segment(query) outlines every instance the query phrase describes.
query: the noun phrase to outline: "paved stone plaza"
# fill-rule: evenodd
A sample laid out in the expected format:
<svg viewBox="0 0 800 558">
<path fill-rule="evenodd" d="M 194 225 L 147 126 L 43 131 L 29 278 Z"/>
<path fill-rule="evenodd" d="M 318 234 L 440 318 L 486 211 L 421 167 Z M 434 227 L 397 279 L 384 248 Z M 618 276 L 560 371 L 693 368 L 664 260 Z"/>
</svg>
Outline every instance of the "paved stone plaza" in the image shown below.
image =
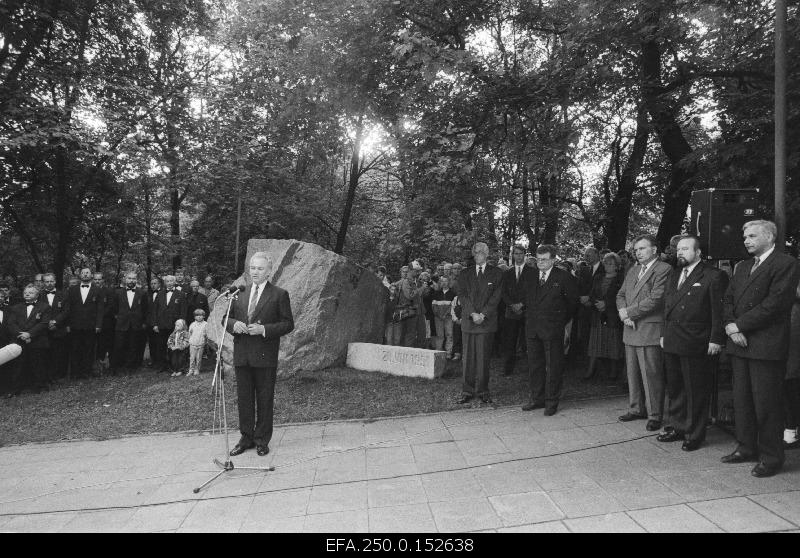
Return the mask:
<svg viewBox="0 0 800 558">
<path fill-rule="evenodd" d="M 691 454 L 681 451 L 680 443 L 662 444 L 644 429 L 644 421 L 620 424 L 616 417 L 626 409 L 625 398 L 563 402 L 556 417 L 543 417 L 542 411 L 522 412 L 518 407 L 472 409 L 456 412 L 382 420 L 317 423 L 276 427 L 269 456 L 260 459 L 252 450 L 234 459 L 235 466 L 273 465 L 275 472 L 230 471 L 197 495 L 192 491 L 217 471 L 211 460 L 222 455 L 222 436 L 203 433 L 166 434 L 107 440 L 0 447 L 0 532 L 84 531 L 273 532 L 451 532 L 478 531 L 517 532 L 741 532 L 794 531 L 800 529 L 800 451 L 788 452 L 785 470 L 774 478 L 758 479 L 749 475 L 753 464 L 724 465 L 718 460 L 735 446 L 730 435 L 712 426 L 705 447 Z"/>
</svg>

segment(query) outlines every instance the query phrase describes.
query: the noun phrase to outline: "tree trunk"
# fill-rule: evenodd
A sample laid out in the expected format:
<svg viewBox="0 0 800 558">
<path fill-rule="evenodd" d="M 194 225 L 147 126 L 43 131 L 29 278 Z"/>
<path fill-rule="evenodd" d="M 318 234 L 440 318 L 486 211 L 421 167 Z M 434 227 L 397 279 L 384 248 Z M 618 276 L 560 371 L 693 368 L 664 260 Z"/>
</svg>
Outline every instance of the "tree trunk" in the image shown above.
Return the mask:
<svg viewBox="0 0 800 558">
<path fill-rule="evenodd" d="M 642 166 L 647 148 L 649 129 L 646 107 L 641 103 L 637 115 L 637 124 L 634 141 L 630 155 L 620 178 L 616 193 L 608 212 L 605 229 L 609 250 L 615 251 L 624 250 L 629 230 L 629 222 L 633 193 L 636 188 L 636 182 Z"/>
<path fill-rule="evenodd" d="M 670 237 L 680 232 L 691 195 L 691 188 L 685 183 L 695 172 L 682 166 L 683 159 L 693 151 L 684 136 L 676 118 L 677 109 L 663 95 L 663 86 L 661 82 L 661 49 L 655 36 L 659 26 L 659 15 L 655 11 L 646 18 L 653 28 L 652 35 L 642 43 L 642 90 L 644 101 L 651 118 L 652 126 L 659 138 L 662 149 L 671 164 L 670 180 L 664 193 L 664 206 L 662 218 L 657 235 L 658 244 L 662 249 L 668 245 Z"/>
<path fill-rule="evenodd" d="M 360 176 L 361 148 L 363 133 L 363 117 L 359 115 L 351 159 L 350 172 L 345 204 L 335 247 L 334 252 L 338 254 L 343 254 L 347 231 L 352 213 L 356 190 Z"/>
<path fill-rule="evenodd" d="M 145 244 L 146 258 L 146 270 L 147 286 L 149 286 L 152 276 L 152 223 L 150 205 L 150 186 L 147 177 L 143 177 L 142 182 L 144 193 L 144 207 L 145 229 L 145 236 L 146 240 Z"/>
<path fill-rule="evenodd" d="M 531 190 L 528 186 L 528 171 L 527 166 L 523 169 L 522 186 L 522 221 L 523 231 L 528 241 L 529 250 L 533 250 L 536 245 L 536 236 L 532 227 L 531 222 L 530 196 Z"/>
</svg>

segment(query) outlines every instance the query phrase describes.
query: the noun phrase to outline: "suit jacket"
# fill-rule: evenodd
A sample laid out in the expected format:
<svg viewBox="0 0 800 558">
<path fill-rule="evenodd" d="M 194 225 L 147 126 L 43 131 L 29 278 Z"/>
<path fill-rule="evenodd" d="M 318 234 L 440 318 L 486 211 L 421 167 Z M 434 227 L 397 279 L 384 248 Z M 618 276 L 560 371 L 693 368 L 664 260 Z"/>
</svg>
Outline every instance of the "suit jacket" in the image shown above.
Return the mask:
<svg viewBox="0 0 800 558">
<path fill-rule="evenodd" d="M 49 336 L 56 338 L 62 338 L 67 335 L 64 323 L 66 316 L 66 295 L 65 291 L 55 290 L 52 306 L 50 303 L 46 292 L 42 290 L 38 300 L 48 305 L 50 312 L 50 320 L 56 320 L 56 328 L 53 330 L 49 330 Z"/>
<path fill-rule="evenodd" d="M 10 310 L 10 327 L 15 338 L 21 333 L 26 332 L 31 335 L 31 341 L 27 344 L 23 344 L 23 349 L 47 349 L 49 346 L 48 333 L 48 325 L 50 318 L 50 309 L 46 302 L 37 301 L 31 311 L 30 316 L 27 316 L 27 307 L 25 303 L 19 303 L 13 306 Z"/>
<path fill-rule="evenodd" d="M 519 279 L 516 276 L 516 268 L 513 266 L 504 272 L 503 281 L 503 292 L 502 299 L 506 306 L 506 319 L 525 319 L 524 307 L 525 301 L 525 282 L 527 277 L 533 273 L 529 266 L 523 264 Z M 523 309 L 519 314 L 515 314 L 510 308 L 511 304 L 523 303 Z"/>
<path fill-rule="evenodd" d="M 146 316 L 146 322 L 149 329 L 156 325 L 156 302 L 161 293 L 163 289 L 158 291 L 154 292 L 147 288 L 145 295 L 145 299 L 147 307 Z M 154 294 L 156 295 L 155 300 L 154 299 Z"/>
<path fill-rule="evenodd" d="M 8 307 L 0 308 L 1 317 L 0 315 L 0 348 L 1 348 L 15 341 L 16 336 L 11 327 L 11 314 Z"/>
<path fill-rule="evenodd" d="M 577 276 L 578 290 L 579 296 L 589 296 L 597 276 L 603 277 L 605 270 L 601 262 L 596 271 L 592 272 L 592 267 L 588 266 L 579 268 Z"/>
<path fill-rule="evenodd" d="M 148 306 L 148 296 L 147 292 L 140 288 L 135 289 L 132 304 L 130 306 L 128 302 L 128 290 L 125 288 L 120 288 L 116 290 L 112 299 L 112 314 L 115 320 L 115 331 L 143 330 L 143 326 L 148 324 L 147 318 Z"/>
<path fill-rule="evenodd" d="M 553 266 L 543 287 L 539 285 L 540 270 L 532 269 L 525 279 L 525 311 L 526 321 L 525 326 L 526 336 L 531 337 L 535 336 L 545 340 L 563 338 L 565 325 L 574 317 L 579 301 L 577 280 L 568 272 Z"/>
<path fill-rule="evenodd" d="M 630 319 L 635 323 L 635 328 L 624 326 L 623 331 L 623 342 L 628 345 L 635 346 L 645 346 L 660 345 L 660 340 L 663 324 L 664 294 L 667 279 L 672 269 L 670 265 L 655 259 L 650 265 L 646 273 L 639 282 L 637 278 L 642 266 L 638 264 L 630 269 L 617 295 L 617 309 L 626 308 Z"/>
<path fill-rule="evenodd" d="M 197 309 L 201 309 L 205 311 L 206 318 L 208 318 L 210 313 L 208 301 L 207 297 L 201 293 L 195 293 L 190 290 L 186 293 L 187 305 L 186 319 L 189 324 L 194 320 L 194 311 Z"/>
<path fill-rule="evenodd" d="M 745 358 L 764 360 L 783 360 L 787 358 L 789 347 L 790 316 L 798 280 L 798 265 L 795 259 L 778 251 L 778 247 L 751 275 L 754 259 L 745 260 L 735 267 L 733 277 L 724 296 L 723 324 L 734 323 L 747 339 L 747 347 L 740 347 L 728 339 L 726 347 L 729 354 Z"/>
<path fill-rule="evenodd" d="M 459 288 L 458 293 L 459 301 L 462 308 L 462 316 L 461 327 L 463 333 L 491 333 L 497 331 L 498 323 L 498 305 L 502 296 L 503 274 L 498 268 L 486 265 L 484 269 L 483 277 L 480 281 L 477 276 L 476 267 L 473 265 L 462 270 L 458 279 Z M 470 319 L 471 313 L 481 313 L 486 317 L 481 324 L 476 324 Z"/>
<path fill-rule="evenodd" d="M 590 311 L 599 313 L 601 322 L 610 327 L 621 329 L 623 326 L 618 314 L 618 310 L 616 304 L 616 298 L 624 280 L 622 270 L 619 270 L 617 276 L 612 279 L 605 293 L 602 292 L 602 286 L 605 276 L 605 272 L 598 273 L 593 276 L 592 286 L 588 294 L 592 306 L 588 308 Z M 605 302 L 605 310 L 601 312 L 593 305 L 599 301 Z"/>
<path fill-rule="evenodd" d="M 724 345 L 726 338 L 722 321 L 722 300 L 729 281 L 725 273 L 701 261 L 688 276 L 679 289 L 677 285 L 683 271 L 681 267 L 672 270 L 667 280 L 664 299 L 665 305 L 664 314 L 663 337 L 664 351 L 684 356 L 703 356 L 707 354 L 709 342 Z"/>
<path fill-rule="evenodd" d="M 172 290 L 172 295 L 168 304 L 167 301 L 167 289 L 162 289 L 156 298 L 155 305 L 155 314 L 154 325 L 159 327 L 160 330 L 173 330 L 178 319 L 186 319 L 186 308 L 187 303 L 185 293 L 176 289 Z"/>
<path fill-rule="evenodd" d="M 89 289 L 85 304 L 81 296 L 81 285 L 69 287 L 67 294 L 63 316 L 64 324 L 74 330 L 94 330 L 97 328 L 102 328 L 105 309 L 104 304 L 104 296 L 102 290 L 92 283 Z"/>
<path fill-rule="evenodd" d="M 238 296 L 231 306 L 227 329 L 234 336 L 234 366 L 247 366 L 259 368 L 277 368 L 280 337 L 294 330 L 294 322 L 288 292 L 272 284 L 267 282 L 261 293 L 253 314 L 252 322 L 248 321 L 248 308 L 253 286 L 252 284 Z M 247 325 L 251 323 L 263 325 L 265 329 L 264 336 L 244 334 L 233 334 L 233 326 L 240 321 Z"/>
</svg>

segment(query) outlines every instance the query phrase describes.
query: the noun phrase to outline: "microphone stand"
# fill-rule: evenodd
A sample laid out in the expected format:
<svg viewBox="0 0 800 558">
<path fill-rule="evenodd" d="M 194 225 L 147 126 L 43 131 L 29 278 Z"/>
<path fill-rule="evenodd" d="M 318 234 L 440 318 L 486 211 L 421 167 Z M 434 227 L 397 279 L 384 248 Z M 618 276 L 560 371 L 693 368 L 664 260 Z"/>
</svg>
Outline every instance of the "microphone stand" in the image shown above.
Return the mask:
<svg viewBox="0 0 800 558">
<path fill-rule="evenodd" d="M 193 488 L 193 493 L 197 493 L 225 473 L 234 469 L 255 470 L 267 472 L 276 470 L 273 466 L 265 467 L 235 467 L 230 457 L 230 449 L 226 410 L 224 375 L 221 367 L 223 344 L 225 337 L 231 307 L 234 300 L 238 299 L 238 291 L 228 295 L 228 304 L 223 321 L 223 327 L 219 337 L 216 363 L 212 383 L 215 395 L 214 408 L 214 415 L 212 419 L 212 432 L 216 428 L 217 414 L 217 408 L 221 406 L 221 412 L 219 418 L 224 436 L 225 448 L 225 461 L 223 462 L 216 458 L 213 459 L 213 463 L 218 466 L 221 470 L 197 488 Z"/>
</svg>

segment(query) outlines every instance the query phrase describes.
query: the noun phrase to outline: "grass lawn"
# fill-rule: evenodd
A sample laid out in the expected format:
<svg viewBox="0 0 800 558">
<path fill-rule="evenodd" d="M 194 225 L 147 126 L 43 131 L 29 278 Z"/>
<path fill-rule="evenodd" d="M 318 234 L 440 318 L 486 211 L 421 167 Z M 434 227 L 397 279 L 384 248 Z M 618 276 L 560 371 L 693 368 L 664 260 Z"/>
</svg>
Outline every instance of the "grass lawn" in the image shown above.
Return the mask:
<svg viewBox="0 0 800 558">
<path fill-rule="evenodd" d="M 213 397 L 211 386 L 213 362 L 204 360 L 204 369 L 200 376 L 175 378 L 146 369 L 128 377 L 102 377 L 59 384 L 51 391 L 39 394 L 26 393 L 15 398 L 0 400 L 0 445 L 88 438 L 104 439 L 136 434 L 210 429 L 212 425 Z M 316 372 L 304 372 L 277 381 L 275 399 L 275 424 L 341 419 L 364 419 L 452 410 L 463 407 L 455 403 L 461 387 L 461 363 L 449 362 L 446 376 L 436 380 L 415 379 L 338 367 Z M 496 405 L 521 405 L 527 400 L 528 386 L 524 359 L 518 365 L 517 375 L 502 377 L 500 359 L 493 359 L 490 389 Z M 583 383 L 575 377 L 583 372 L 583 368 L 572 367 L 565 373 L 564 400 L 626 394 L 626 389 L 620 382 Z M 226 389 L 229 426 L 235 431 L 238 427 L 234 377 L 227 377 Z"/>
</svg>

